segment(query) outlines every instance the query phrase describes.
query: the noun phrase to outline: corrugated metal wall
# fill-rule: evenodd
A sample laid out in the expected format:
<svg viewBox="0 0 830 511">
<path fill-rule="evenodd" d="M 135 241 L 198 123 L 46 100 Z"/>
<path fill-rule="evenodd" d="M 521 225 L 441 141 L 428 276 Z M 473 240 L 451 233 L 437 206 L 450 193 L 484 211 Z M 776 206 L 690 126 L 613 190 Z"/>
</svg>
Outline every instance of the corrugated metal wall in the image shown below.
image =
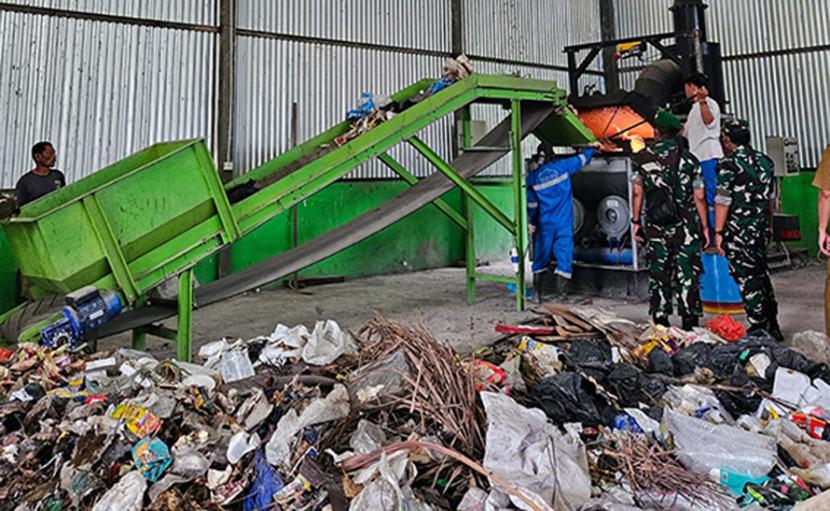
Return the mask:
<svg viewBox="0 0 830 511">
<path fill-rule="evenodd" d="M 721 43 L 729 111 L 751 122 L 755 143 L 763 149 L 766 135 L 796 136 L 801 144 L 801 165 L 806 168 L 816 168 L 824 147 L 830 142 L 830 131 L 826 119 L 830 110 L 830 89 L 825 85 L 830 69 L 830 2 L 822 0 L 710 0 L 707 15 L 710 39 Z M 674 0 L 618 0 L 615 4 L 618 37 L 673 31 L 669 7 Z M 629 73 L 624 82 L 630 86 L 636 73 Z"/>
<path fill-rule="evenodd" d="M 5 113 L 0 122 L 5 136 L 0 137 L 0 187 L 9 188 L 31 165 L 29 147 L 38 140 L 51 139 L 59 152 L 58 165 L 73 181 L 154 142 L 179 138 L 207 137 L 212 150 L 215 126 L 218 32 L 218 0 L 147 0 L 140 2 L 114 2 L 110 0 L 13 0 L 0 7 L 0 108 Z M 297 138 L 300 142 L 342 120 L 347 110 L 355 105 L 362 91 L 386 96 L 421 78 L 440 75 L 443 61 L 451 52 L 450 0 L 366 0 L 358 3 L 328 0 L 238 0 L 234 162 L 238 169 L 249 170 L 287 150 L 291 142 L 291 105 L 298 103 Z M 598 3 L 592 0 L 465 0 L 466 53 L 473 54 L 477 70 L 490 73 L 509 72 L 566 83 L 564 45 L 600 39 Z M 420 136 L 443 157 L 450 158 L 454 130 L 450 117 L 426 128 Z M 402 145 L 391 153 L 420 177 L 434 170 L 408 146 Z M 355 178 L 388 178 L 396 176 L 377 162 L 369 162 L 349 176 Z M 496 108 L 476 108 L 474 115 L 492 127 L 505 115 Z M 508 173 L 507 163 L 490 170 L 489 175 Z"/>
<path fill-rule="evenodd" d="M 12 188 L 19 177 L 34 166 L 29 150 L 39 140 L 52 140 L 58 153 L 57 167 L 65 172 L 69 181 L 74 181 L 154 142 L 210 135 L 213 123 L 214 35 L 203 31 L 188 31 L 69 18 L 0 11 L 0 126 L 3 134 L 0 138 L 0 188 Z"/>
</svg>

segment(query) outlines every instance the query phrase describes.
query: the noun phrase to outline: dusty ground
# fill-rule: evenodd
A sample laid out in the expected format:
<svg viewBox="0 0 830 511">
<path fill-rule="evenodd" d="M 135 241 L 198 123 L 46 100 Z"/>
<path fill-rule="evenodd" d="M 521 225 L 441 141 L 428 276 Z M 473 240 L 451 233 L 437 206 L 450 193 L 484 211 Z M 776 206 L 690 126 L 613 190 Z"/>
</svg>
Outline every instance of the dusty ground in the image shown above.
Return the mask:
<svg viewBox="0 0 830 511">
<path fill-rule="evenodd" d="M 466 305 L 465 272 L 460 268 L 445 268 L 399 275 L 379 276 L 308 288 L 308 294 L 300 294 L 287 289 L 276 288 L 247 293 L 233 299 L 194 311 L 194 353 L 198 351 L 198 346 L 224 337 L 247 338 L 270 333 L 279 322 L 292 326 L 301 323 L 311 327 L 317 320 L 334 319 L 345 329 L 355 331 L 376 312 L 395 320 L 414 323 L 422 319 L 437 338 L 449 340 L 456 349 L 463 352 L 487 343 L 499 337 L 494 331 L 494 325 L 500 322 L 514 324 L 531 316 L 532 312 L 516 312 L 514 295 L 503 284 L 479 281 L 475 305 Z M 774 274 L 773 281 L 780 307 L 780 324 L 785 337 L 809 329 L 822 331 L 824 327 L 822 300 L 825 274 L 824 266 L 815 265 Z M 636 321 L 646 321 L 648 305 L 642 300 L 606 299 L 574 295 L 570 301 L 593 300 L 594 304 L 614 310 L 621 316 Z M 148 337 L 147 348 L 159 357 L 174 355 L 174 343 Z M 129 335 L 123 335 L 100 341 L 99 348 L 106 349 L 129 345 Z M 492 273 L 503 273 L 505 268 L 495 267 L 485 270 Z"/>
</svg>

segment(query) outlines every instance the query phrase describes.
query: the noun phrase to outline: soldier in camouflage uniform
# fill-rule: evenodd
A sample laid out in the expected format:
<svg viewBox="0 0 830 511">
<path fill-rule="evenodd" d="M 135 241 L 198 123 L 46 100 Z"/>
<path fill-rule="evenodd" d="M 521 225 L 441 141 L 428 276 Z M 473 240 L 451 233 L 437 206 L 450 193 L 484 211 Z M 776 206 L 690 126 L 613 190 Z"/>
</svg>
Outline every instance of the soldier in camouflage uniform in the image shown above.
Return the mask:
<svg viewBox="0 0 830 511">
<path fill-rule="evenodd" d="M 677 139 L 682 126 L 677 118 L 668 112 L 660 111 L 655 119 L 655 125 L 659 140 L 641 155 L 632 175 L 633 202 L 632 207 L 635 234 L 638 238 L 641 230 L 645 232 L 649 270 L 650 313 L 655 323 L 668 326 L 672 308 L 672 298 L 676 293 L 678 313 L 682 318 L 682 328 L 687 331 L 696 326 L 702 311 L 699 288 L 699 277 L 702 272 L 701 247 L 701 231 L 708 245 L 708 219 L 702 172 L 698 161 L 687 151 L 680 148 Z M 658 188 L 666 191 L 664 197 L 673 199 L 677 213 L 658 225 L 657 216 L 648 202 L 649 197 L 655 202 Z M 645 225 L 640 227 L 642 205 L 646 198 Z"/>
<path fill-rule="evenodd" d="M 774 187 L 774 177 L 773 164 L 770 158 L 751 147 L 749 127 L 745 121 L 731 120 L 724 123 L 722 130 L 722 142 L 728 154 L 719 161 L 715 207 L 715 245 L 721 254 L 727 258 L 731 274 L 739 286 L 751 331 L 765 330 L 779 340 L 783 340 L 777 320 L 777 307 L 766 258 L 766 247 L 770 239 L 770 223 L 773 209 Z"/>
</svg>

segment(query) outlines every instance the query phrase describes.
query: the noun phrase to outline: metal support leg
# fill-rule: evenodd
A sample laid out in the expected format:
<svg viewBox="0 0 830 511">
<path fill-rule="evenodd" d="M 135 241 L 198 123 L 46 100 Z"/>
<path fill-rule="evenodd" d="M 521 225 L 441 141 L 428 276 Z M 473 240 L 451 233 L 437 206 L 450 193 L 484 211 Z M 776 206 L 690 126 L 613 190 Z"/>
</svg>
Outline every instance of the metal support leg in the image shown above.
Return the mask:
<svg viewBox="0 0 830 511">
<path fill-rule="evenodd" d="M 475 268 L 476 264 L 475 239 L 474 226 L 474 201 L 465 193 L 463 196 L 463 205 L 467 228 L 465 236 L 465 251 L 466 273 L 467 301 L 471 305 L 475 302 L 476 288 Z"/>
<path fill-rule="evenodd" d="M 145 351 L 146 347 L 146 331 L 142 328 L 137 328 L 132 330 L 132 349 L 141 351 Z"/>
<path fill-rule="evenodd" d="M 192 311 L 193 301 L 193 269 L 188 269 L 180 274 L 179 279 L 178 306 L 177 343 L 177 360 L 191 362 L 191 356 Z"/>
<path fill-rule="evenodd" d="M 511 145 L 513 169 L 514 209 L 514 239 L 519 258 L 518 271 L 516 275 L 516 298 L 517 310 L 521 311 L 525 309 L 526 303 L 526 283 L 524 258 L 527 246 L 527 223 L 526 192 L 523 177 L 523 165 L 521 149 L 522 133 L 521 129 L 520 100 L 511 100 Z"/>
</svg>

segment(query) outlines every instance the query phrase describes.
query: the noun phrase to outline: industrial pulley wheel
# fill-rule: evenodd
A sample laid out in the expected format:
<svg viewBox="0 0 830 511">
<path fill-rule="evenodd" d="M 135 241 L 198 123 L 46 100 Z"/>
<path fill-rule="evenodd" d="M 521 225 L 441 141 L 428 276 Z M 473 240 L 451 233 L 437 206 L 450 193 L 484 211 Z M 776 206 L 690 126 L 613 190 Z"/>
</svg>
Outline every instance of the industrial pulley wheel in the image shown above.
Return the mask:
<svg viewBox="0 0 830 511">
<path fill-rule="evenodd" d="M 601 228 L 606 235 L 610 238 L 620 238 L 627 232 L 630 226 L 630 211 L 628 203 L 625 199 L 617 195 L 609 195 L 602 199 L 597 210 L 597 217 Z"/>
<path fill-rule="evenodd" d="M 582 202 L 579 199 L 575 198 L 573 200 L 573 216 L 574 220 L 573 225 L 573 232 L 576 236 L 581 230 L 584 225 L 585 221 L 585 216 L 586 210 Z"/>
</svg>

